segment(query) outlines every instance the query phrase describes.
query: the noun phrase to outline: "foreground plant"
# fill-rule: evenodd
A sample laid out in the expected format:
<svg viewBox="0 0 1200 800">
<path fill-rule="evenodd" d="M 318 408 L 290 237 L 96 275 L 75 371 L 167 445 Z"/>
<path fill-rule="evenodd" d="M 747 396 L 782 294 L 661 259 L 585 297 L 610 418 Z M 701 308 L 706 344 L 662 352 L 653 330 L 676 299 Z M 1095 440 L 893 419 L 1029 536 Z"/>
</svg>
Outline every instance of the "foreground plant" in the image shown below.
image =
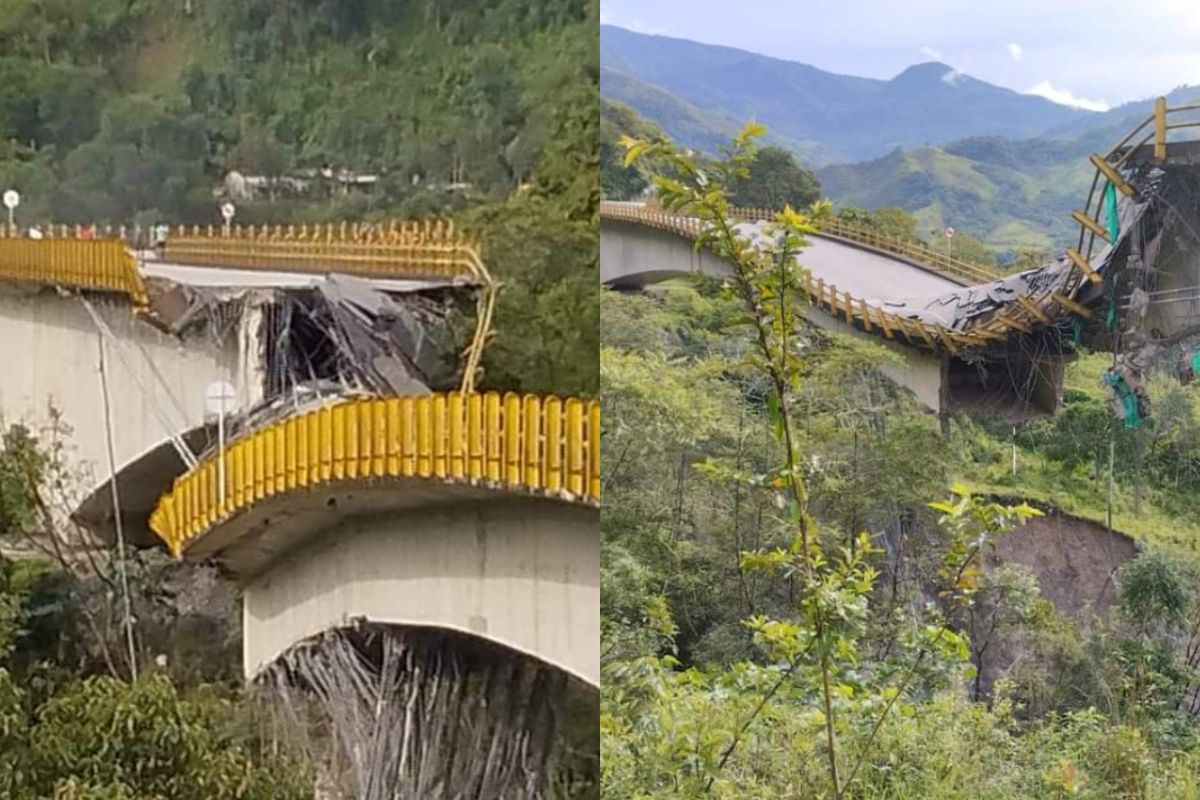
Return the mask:
<svg viewBox="0 0 1200 800">
<path fill-rule="evenodd" d="M 941 515 L 950 542 L 940 571 L 940 604 L 931 604 L 926 623 L 915 631 L 912 660 L 901 668 L 875 676 L 889 681 L 873 690 L 878 700 L 863 743 L 852 760 L 839 751 L 840 706 L 862 688 L 858 648 L 867 624 L 870 599 L 878 576 L 870 558 L 876 553 L 870 535 L 863 532 L 839 547 L 824 543 L 817 521 L 810 515 L 805 456 L 800 451 L 793 412 L 805 367 L 801 354 L 806 296 L 805 272 L 797 259 L 820 218 L 830 212 L 829 203 L 815 203 L 806 215 L 786 206 L 753 242 L 735 223 L 728 188 L 746 175 L 756 156 L 755 140 L 766 132 L 764 127 L 751 122 L 722 150 L 724 158 L 702 164 L 670 143 L 624 139 L 627 167 L 642 159 L 659 172 L 653 179 L 663 207 L 702 221 L 695 247 L 709 249 L 734 269 L 728 288 L 739 300 L 754 344 L 746 366 L 761 374 L 769 387 L 766 404 L 770 424 L 782 450 L 782 463 L 764 475 L 725 475 L 772 493 L 780 521 L 792 534 L 788 547 L 741 554 L 741 569 L 782 575 L 796 586 L 797 612 L 793 619 L 750 618 L 746 624 L 777 665 L 778 675 L 740 722 L 708 769 L 704 790 L 708 791 L 751 727 L 789 684 L 813 687 L 820 711 L 813 718 L 823 732 L 826 767 L 833 798 L 842 800 L 869 758 L 883 724 L 933 656 L 963 663 L 968 653 L 965 640 L 950 626 L 956 610 L 970 605 L 979 584 L 978 557 L 994 537 L 1038 512 L 1026 506 L 1008 508 L 971 497 L 965 489 L 956 486 L 954 500 L 931 506 Z M 710 472 L 723 467 L 707 463 Z"/>
</svg>

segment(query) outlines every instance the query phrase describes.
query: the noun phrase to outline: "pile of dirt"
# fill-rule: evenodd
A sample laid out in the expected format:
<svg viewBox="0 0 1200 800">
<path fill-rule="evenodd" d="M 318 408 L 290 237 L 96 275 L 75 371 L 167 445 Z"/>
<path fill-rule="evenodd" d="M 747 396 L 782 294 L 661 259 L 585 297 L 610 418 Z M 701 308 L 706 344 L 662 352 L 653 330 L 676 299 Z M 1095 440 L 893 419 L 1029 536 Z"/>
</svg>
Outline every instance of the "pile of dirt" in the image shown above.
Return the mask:
<svg viewBox="0 0 1200 800">
<path fill-rule="evenodd" d="M 1005 565 L 1020 565 L 1035 576 L 1042 596 L 1053 605 L 1058 615 L 1086 630 L 1097 617 L 1106 613 L 1117 599 L 1116 578 L 1123 565 L 1137 555 L 1138 545 L 1131 537 L 1116 531 L 1110 532 L 1101 524 L 1064 513 L 1057 509 L 1043 507 L 1044 516 L 1033 518 L 1016 530 L 999 538 L 994 549 L 984 559 L 986 571 L 993 571 Z M 978 673 L 973 689 L 976 699 L 989 697 L 997 679 L 1018 666 L 1029 650 L 1028 633 L 1020 627 L 987 632 L 974 630 L 972 636 L 987 636 L 986 647 L 983 639 L 973 643 Z"/>
<path fill-rule="evenodd" d="M 1109 533 L 1103 525 L 1052 509 L 1043 509 L 1045 515 L 1031 519 L 1019 529 L 999 538 L 996 548 L 986 559 L 987 568 L 994 568 L 1004 563 L 1024 565 L 1037 577 L 1043 596 L 1052 603 L 1060 615 L 1084 624 L 1107 611 L 1116 598 L 1115 577 L 1120 568 L 1137 554 L 1137 544 L 1131 537 L 1116 531 Z"/>
</svg>

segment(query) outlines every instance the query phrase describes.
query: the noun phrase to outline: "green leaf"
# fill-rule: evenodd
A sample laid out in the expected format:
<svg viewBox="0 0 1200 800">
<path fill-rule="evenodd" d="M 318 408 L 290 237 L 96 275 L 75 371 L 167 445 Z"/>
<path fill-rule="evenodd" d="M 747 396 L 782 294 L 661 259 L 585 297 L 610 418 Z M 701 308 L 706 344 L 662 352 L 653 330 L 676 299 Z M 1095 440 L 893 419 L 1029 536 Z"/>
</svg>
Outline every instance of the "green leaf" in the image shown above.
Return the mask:
<svg viewBox="0 0 1200 800">
<path fill-rule="evenodd" d="M 629 145 L 622 164 L 627 168 L 633 165 L 644 153 L 648 151 L 651 146 L 649 142 L 641 141 Z"/>
</svg>

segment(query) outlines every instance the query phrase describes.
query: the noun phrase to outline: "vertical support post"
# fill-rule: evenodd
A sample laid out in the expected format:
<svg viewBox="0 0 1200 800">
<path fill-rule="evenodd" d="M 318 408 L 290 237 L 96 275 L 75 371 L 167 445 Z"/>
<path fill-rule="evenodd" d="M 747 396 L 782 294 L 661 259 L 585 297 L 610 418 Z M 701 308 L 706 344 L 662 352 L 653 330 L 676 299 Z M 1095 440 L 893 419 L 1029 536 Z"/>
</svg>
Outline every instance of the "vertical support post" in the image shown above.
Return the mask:
<svg viewBox="0 0 1200 800">
<path fill-rule="evenodd" d="M 1011 459 L 1011 466 L 1012 476 L 1015 482 L 1017 475 L 1017 460 L 1018 456 L 1016 438 L 1017 429 L 1015 424 L 1012 427 L 1012 435 L 1011 446 L 1012 450 Z"/>
<path fill-rule="evenodd" d="M 1110 536 L 1112 532 L 1113 518 L 1113 488 L 1115 457 L 1115 437 L 1112 432 L 1113 424 L 1110 418 L 1109 466 L 1107 479 L 1106 516 L 1106 531 Z"/>
<path fill-rule="evenodd" d="M 950 406 L 951 402 L 949 369 L 950 355 L 942 355 L 939 366 L 938 415 L 940 432 L 943 440 L 949 441 L 951 435 L 950 418 Z"/>
<path fill-rule="evenodd" d="M 219 513 L 224 513 L 226 500 L 225 447 L 225 402 L 226 396 L 224 390 L 220 394 L 218 414 L 218 473 L 217 477 L 218 487 L 218 505 Z"/>
<path fill-rule="evenodd" d="M 1167 109 L 1165 96 L 1156 98 L 1154 115 L 1155 117 L 1155 134 L 1154 157 L 1156 160 L 1163 161 L 1167 158 L 1166 137 L 1167 132 L 1166 115 Z"/>
</svg>

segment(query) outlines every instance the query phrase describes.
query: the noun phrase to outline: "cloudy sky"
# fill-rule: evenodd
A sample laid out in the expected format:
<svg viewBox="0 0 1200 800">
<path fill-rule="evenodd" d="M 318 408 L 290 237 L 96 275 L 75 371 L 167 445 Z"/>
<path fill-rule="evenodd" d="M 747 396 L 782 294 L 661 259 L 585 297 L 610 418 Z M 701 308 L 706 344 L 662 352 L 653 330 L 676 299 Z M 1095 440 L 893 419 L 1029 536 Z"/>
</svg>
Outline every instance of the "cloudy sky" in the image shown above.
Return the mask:
<svg viewBox="0 0 1200 800">
<path fill-rule="evenodd" d="M 1182 84 L 1200 84 L 1200 0 L 846 0 L 827 2 L 767 0 L 602 0 L 601 21 L 639 31 L 731 46 L 809 64 L 834 72 L 888 79 L 913 63 L 940 60 L 977 78 L 1022 92 L 1035 92 L 1060 102 L 1101 109 L 1160 94 Z"/>
</svg>

